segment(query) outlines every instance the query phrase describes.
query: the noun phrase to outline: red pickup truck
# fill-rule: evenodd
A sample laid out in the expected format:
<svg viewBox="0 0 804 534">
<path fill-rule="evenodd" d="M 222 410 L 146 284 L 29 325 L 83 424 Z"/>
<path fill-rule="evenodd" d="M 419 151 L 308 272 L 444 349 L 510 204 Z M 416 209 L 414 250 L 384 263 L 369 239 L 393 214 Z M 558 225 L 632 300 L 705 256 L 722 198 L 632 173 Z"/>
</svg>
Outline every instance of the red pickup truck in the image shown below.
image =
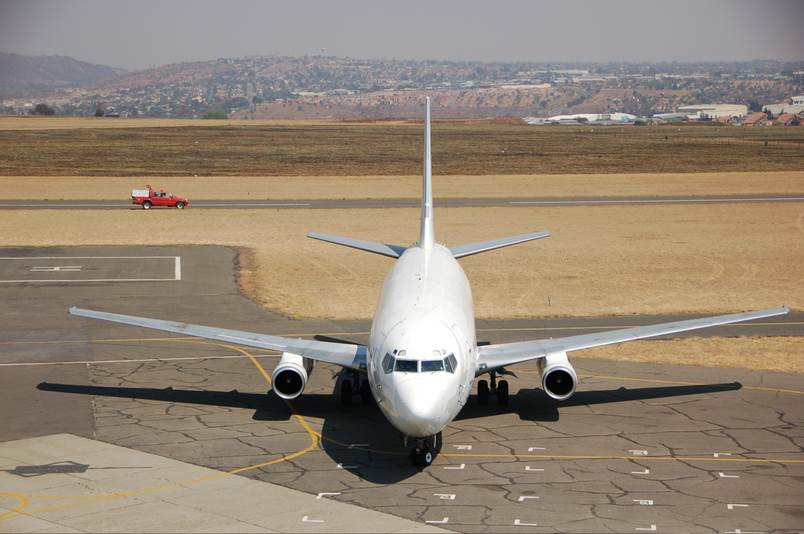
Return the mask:
<svg viewBox="0 0 804 534">
<path fill-rule="evenodd" d="M 132 200 L 132 204 L 142 206 L 143 209 L 149 209 L 156 206 L 174 207 L 178 209 L 183 209 L 189 204 L 189 200 L 166 192 L 164 190 L 154 191 L 149 184 L 146 189 L 132 190 L 131 196 Z"/>
</svg>

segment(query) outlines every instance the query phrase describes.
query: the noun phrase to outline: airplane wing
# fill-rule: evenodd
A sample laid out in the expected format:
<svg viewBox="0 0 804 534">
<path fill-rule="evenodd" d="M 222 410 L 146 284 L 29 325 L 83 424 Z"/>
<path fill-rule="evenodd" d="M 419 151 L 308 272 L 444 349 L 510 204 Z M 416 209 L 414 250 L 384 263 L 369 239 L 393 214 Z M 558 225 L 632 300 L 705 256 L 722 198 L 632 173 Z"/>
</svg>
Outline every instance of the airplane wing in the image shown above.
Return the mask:
<svg viewBox="0 0 804 534">
<path fill-rule="evenodd" d="M 82 309 L 72 306 L 68 311 L 72 315 L 103 320 L 213 340 L 227 343 L 296 354 L 314 360 L 339 365 L 350 369 L 366 371 L 366 347 L 361 345 L 347 344 L 311 340 L 287 338 L 263 334 L 197 325 Z"/>
<path fill-rule="evenodd" d="M 785 314 L 790 311 L 786 306 L 772 309 L 657 324 L 551 339 L 481 346 L 478 347 L 478 375 L 498 368 L 544 357 L 552 353 L 573 351 L 693 330 Z"/>
</svg>

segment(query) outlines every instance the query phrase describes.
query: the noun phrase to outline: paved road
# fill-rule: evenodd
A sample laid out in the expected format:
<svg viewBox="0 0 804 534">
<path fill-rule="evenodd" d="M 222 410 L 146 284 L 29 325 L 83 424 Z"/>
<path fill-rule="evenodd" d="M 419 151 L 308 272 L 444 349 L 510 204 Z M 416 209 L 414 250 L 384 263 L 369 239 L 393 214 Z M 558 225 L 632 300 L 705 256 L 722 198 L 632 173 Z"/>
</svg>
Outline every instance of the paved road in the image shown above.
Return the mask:
<svg viewBox="0 0 804 534">
<path fill-rule="evenodd" d="M 804 202 L 804 196 L 790 195 L 729 195 L 725 196 L 614 197 L 563 198 L 557 197 L 465 198 L 450 198 L 436 200 L 436 206 L 445 207 L 501 207 L 600 205 L 612 205 L 695 204 L 729 204 L 767 202 Z M 401 207 L 418 207 L 420 201 L 416 198 L 389 198 L 385 199 L 300 199 L 278 200 L 207 200 L 191 201 L 190 208 L 217 209 L 355 209 Z M 0 209 L 141 209 L 126 201 L 102 200 L 0 200 Z"/>
<path fill-rule="evenodd" d="M 804 409 L 802 376 L 767 372 L 573 359 L 581 377 L 579 392 L 568 402 L 554 403 L 538 389 L 538 370 L 531 364 L 517 366 L 511 382 L 512 405 L 480 407 L 473 401 L 444 432 L 442 449 L 434 465 L 422 472 L 412 469 L 399 437 L 375 407 L 356 404 L 346 409 L 337 401 L 338 368 L 317 365 L 304 395 L 290 406 L 271 395 L 261 369 L 270 372 L 277 357 L 257 350 L 240 352 L 222 344 L 67 316 L 66 307 L 73 305 L 279 334 L 325 334 L 357 340 L 365 339 L 366 322 L 295 321 L 268 312 L 239 295 L 232 276 L 235 252 L 224 247 L 96 247 L 0 250 L 0 258 L 26 258 L 0 272 L 8 279 L 26 276 L 35 266 L 37 276 L 71 281 L 0 284 L 0 389 L 5 410 L 0 410 L 0 441 L 66 432 L 265 481 L 313 494 L 332 493 L 330 498 L 463 532 L 496 532 L 526 529 L 569 532 L 646 531 L 744 532 L 800 529 L 804 498 Z M 636 324 L 646 319 L 624 317 L 479 322 L 481 340 L 500 341 L 553 336 Z M 803 315 L 795 314 L 719 334 L 802 335 Z M 51 271 L 46 267 L 78 265 L 81 271 Z M 120 489 L 137 489 L 136 478 Z M 80 514 L 97 513 L 88 506 Z"/>
</svg>

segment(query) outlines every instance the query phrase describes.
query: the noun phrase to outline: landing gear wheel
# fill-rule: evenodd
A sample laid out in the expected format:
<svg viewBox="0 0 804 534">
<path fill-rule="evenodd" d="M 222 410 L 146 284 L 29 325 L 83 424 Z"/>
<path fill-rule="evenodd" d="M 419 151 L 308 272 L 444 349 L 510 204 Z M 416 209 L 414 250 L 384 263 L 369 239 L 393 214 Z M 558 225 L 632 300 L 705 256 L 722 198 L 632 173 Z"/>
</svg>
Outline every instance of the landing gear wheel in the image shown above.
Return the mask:
<svg viewBox="0 0 804 534">
<path fill-rule="evenodd" d="M 352 383 L 350 380 L 342 380 L 340 388 L 340 400 L 343 405 L 351 405 L 352 403 L 353 392 Z"/>
<path fill-rule="evenodd" d="M 488 404 L 489 396 L 489 383 L 485 380 L 479 380 L 477 386 L 477 400 L 479 405 L 484 406 Z"/>
<path fill-rule="evenodd" d="M 183 209 L 185 206 L 184 202 L 177 202 L 176 204 L 176 208 L 179 209 Z"/>
<path fill-rule="evenodd" d="M 142 205 L 143 209 L 147 210 L 151 208 L 152 204 L 151 202 L 146 200 L 147 201 L 144 201 Z"/>
<path fill-rule="evenodd" d="M 500 406 L 508 406 L 509 402 L 509 389 L 507 380 L 501 380 L 498 384 L 496 393 L 498 402 Z"/>
<path fill-rule="evenodd" d="M 415 466 L 420 467 L 427 467 L 432 464 L 434 457 L 433 452 L 429 448 L 417 448 L 412 451 L 412 459 Z"/>
<path fill-rule="evenodd" d="M 360 393 L 361 399 L 363 404 L 368 406 L 374 403 L 374 398 L 369 384 L 367 380 L 363 380 L 360 387 Z"/>
</svg>

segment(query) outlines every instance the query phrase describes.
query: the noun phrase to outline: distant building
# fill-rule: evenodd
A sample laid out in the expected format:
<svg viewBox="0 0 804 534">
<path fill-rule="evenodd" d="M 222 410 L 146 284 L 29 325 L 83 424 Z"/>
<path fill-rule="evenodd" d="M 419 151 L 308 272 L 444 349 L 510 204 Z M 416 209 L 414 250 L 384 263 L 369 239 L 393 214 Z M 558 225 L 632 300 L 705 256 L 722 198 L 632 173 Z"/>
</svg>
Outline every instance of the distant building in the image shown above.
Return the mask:
<svg viewBox="0 0 804 534">
<path fill-rule="evenodd" d="M 768 119 L 766 114 L 762 112 L 751 112 L 742 122 L 742 126 L 766 126 L 768 123 Z"/>
<path fill-rule="evenodd" d="M 786 113 L 798 114 L 804 112 L 804 95 L 799 95 L 791 97 L 790 101 L 775 104 L 771 104 L 763 106 L 763 111 L 770 112 L 773 116 L 777 116 Z"/>
<path fill-rule="evenodd" d="M 615 112 L 613 113 L 591 114 L 581 114 L 559 115 L 550 117 L 544 120 L 547 122 L 566 123 L 578 122 L 595 123 L 630 123 L 635 121 L 639 118 L 635 115 L 625 113 Z"/>
<path fill-rule="evenodd" d="M 783 113 L 778 116 L 772 121 L 773 125 L 794 126 L 800 124 L 800 120 L 796 114 L 790 113 Z"/>
<path fill-rule="evenodd" d="M 690 105 L 682 106 L 677 108 L 677 113 L 685 114 L 692 118 L 707 118 L 714 119 L 725 116 L 732 117 L 744 117 L 748 114 L 748 109 L 746 105 L 732 104 L 700 104 L 696 105 Z"/>
</svg>

